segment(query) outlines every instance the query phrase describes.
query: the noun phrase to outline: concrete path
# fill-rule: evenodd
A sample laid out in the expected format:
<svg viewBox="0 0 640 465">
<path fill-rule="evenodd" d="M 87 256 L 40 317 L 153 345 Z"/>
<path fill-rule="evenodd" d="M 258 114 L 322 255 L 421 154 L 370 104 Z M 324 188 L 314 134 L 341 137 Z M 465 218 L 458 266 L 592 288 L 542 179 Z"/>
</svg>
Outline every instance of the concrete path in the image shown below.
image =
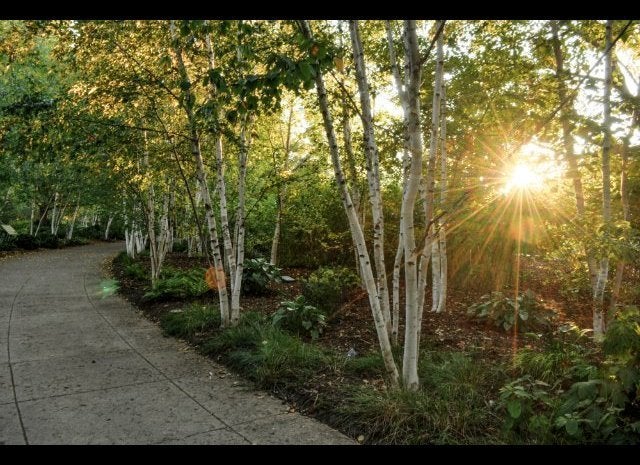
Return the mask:
<svg viewBox="0 0 640 465">
<path fill-rule="evenodd" d="M 0 262 L 0 444 L 355 444 L 352 440 L 325 425 L 296 413 L 290 413 L 287 405 L 263 392 L 252 391 L 247 384 L 218 365 L 194 352 L 181 342 L 162 336 L 160 329 L 118 296 L 105 296 L 101 287 L 103 261 L 123 249 L 122 242 L 44 251 L 13 257 Z"/>
</svg>

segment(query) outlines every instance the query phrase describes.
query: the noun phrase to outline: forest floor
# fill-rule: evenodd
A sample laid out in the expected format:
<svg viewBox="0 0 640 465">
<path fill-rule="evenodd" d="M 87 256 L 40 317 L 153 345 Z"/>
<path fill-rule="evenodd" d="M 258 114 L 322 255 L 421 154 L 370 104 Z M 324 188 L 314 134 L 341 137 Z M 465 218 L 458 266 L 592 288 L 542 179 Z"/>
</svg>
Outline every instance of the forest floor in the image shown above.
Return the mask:
<svg viewBox="0 0 640 465">
<path fill-rule="evenodd" d="M 431 340 L 438 347 L 445 349 L 480 349 L 490 358 L 506 357 L 513 352 L 514 344 L 523 344 L 518 339 L 514 340 L 513 334 L 495 326 L 476 321 L 467 315 L 467 308 L 486 293 L 467 289 L 449 289 L 447 300 L 447 311 L 440 313 L 430 312 L 426 307 L 422 323 L 422 336 Z M 328 325 L 318 343 L 346 354 L 352 348 L 360 354 L 378 350 L 377 338 L 366 291 L 358 289 L 351 292 L 340 309 L 327 320 Z M 312 270 L 301 268 L 284 268 L 281 273 L 295 278 L 293 283 L 270 283 L 270 293 L 266 296 L 242 296 L 242 311 L 254 311 L 271 316 L 282 301 L 293 299 L 302 293 L 302 279 L 308 276 Z M 589 328 L 591 324 L 591 303 L 587 300 L 578 298 L 569 300 L 560 294 L 559 290 L 548 286 L 542 291 L 540 282 L 521 283 L 521 290 L 530 289 L 543 296 L 546 303 L 557 315 L 557 325 L 570 320 L 582 328 Z M 145 301 L 143 297 L 149 284 L 126 276 L 120 266 L 114 264 L 112 271 L 121 284 L 120 292 L 140 309 L 153 321 L 159 321 L 163 315 L 189 300 Z M 187 256 L 181 253 L 174 253 L 167 256 L 164 266 L 185 270 L 197 267 L 207 268 L 206 260 Z M 203 298 L 191 299 L 217 304 L 218 300 L 215 292 L 209 292 Z M 425 308 L 431 301 L 431 292 L 427 289 Z M 146 261 L 141 261 L 142 265 L 148 268 Z M 402 287 L 399 295 L 405 294 Z M 401 309 L 404 300 L 401 296 Z M 400 334 L 403 328 L 401 323 Z"/>
<path fill-rule="evenodd" d="M 500 328 L 475 320 L 467 314 L 467 308 L 485 293 L 467 289 L 450 289 L 447 298 L 447 311 L 443 313 L 425 311 L 422 323 L 422 338 L 431 350 L 474 354 L 474 360 L 489 366 L 507 366 L 516 348 L 542 346 L 542 340 L 506 331 Z M 337 387 L 347 385 L 367 385 L 378 391 L 385 389 L 382 373 L 374 376 L 325 370 L 300 385 L 288 385 L 283 389 L 274 389 L 273 393 L 303 413 L 311 415 L 358 438 L 358 432 L 344 428 L 342 423 L 336 421 L 331 405 L 332 398 L 338 405 L 342 391 Z M 346 355 L 351 348 L 363 356 L 380 353 L 366 292 L 358 288 L 349 294 L 341 308 L 327 320 L 327 327 L 315 344 L 334 353 Z M 184 307 L 189 302 L 217 305 L 217 295 L 211 290 L 200 298 L 178 300 L 148 301 L 143 298 L 149 283 L 127 277 L 123 265 L 114 259 L 109 271 L 120 283 L 120 293 L 137 307 L 152 321 L 158 322 L 168 313 Z M 578 298 L 568 299 L 547 282 L 544 289 L 539 288 L 544 284 L 530 280 L 522 283 L 521 290 L 528 288 L 544 296 L 545 305 L 556 313 L 555 325 L 571 320 L 583 329 L 591 325 L 591 307 L 588 299 Z M 312 270 L 296 268 L 284 268 L 281 273 L 295 278 L 293 283 L 274 283 L 270 285 L 270 294 L 262 297 L 242 296 L 242 312 L 254 311 L 270 317 L 282 301 L 291 300 L 301 294 L 302 279 L 309 275 Z M 190 258 L 180 252 L 167 255 L 165 266 L 177 269 L 206 268 L 206 261 L 200 258 Z M 196 347 L 205 340 L 208 334 L 203 334 L 189 341 Z M 533 272 L 538 265 L 532 260 L 527 265 Z M 148 258 L 137 261 L 148 269 Z M 428 292 L 425 301 L 430 306 L 431 296 Z M 318 406 L 318 395 L 322 395 L 324 400 Z M 219 355 L 216 360 L 225 362 Z M 537 276 L 530 272 L 526 276 Z"/>
</svg>

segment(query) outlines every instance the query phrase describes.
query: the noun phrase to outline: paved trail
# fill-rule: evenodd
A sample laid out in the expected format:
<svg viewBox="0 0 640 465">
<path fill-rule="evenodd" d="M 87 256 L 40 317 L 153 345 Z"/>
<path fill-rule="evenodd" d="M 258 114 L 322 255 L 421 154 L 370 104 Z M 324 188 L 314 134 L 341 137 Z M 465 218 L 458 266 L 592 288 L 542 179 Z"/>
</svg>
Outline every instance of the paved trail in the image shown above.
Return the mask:
<svg viewBox="0 0 640 465">
<path fill-rule="evenodd" d="M 124 248 L 121 242 L 38 252 L 10 258 L 0 263 L 0 444 L 354 444 L 352 440 L 325 425 L 295 413 L 288 413 L 288 406 L 265 393 L 252 390 L 240 379 L 226 373 L 224 368 L 193 352 L 184 343 L 163 337 L 159 328 L 145 319 L 121 297 L 103 295 L 101 263 Z"/>
</svg>

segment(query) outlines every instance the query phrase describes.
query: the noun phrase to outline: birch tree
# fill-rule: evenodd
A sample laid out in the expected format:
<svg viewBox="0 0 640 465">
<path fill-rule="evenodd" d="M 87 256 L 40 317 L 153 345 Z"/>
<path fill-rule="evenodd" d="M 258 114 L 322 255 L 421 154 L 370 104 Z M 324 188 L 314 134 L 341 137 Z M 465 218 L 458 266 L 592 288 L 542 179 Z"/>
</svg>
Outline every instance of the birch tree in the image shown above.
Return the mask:
<svg viewBox="0 0 640 465">
<path fill-rule="evenodd" d="M 203 198 L 205 210 L 205 218 L 207 222 L 211 254 L 213 258 L 220 307 L 222 328 L 229 326 L 231 318 L 223 260 L 218 239 L 218 228 L 213 210 L 212 201 L 207 181 L 207 175 L 200 147 L 200 138 L 194 112 L 195 95 L 191 89 L 191 81 L 183 59 L 181 46 L 177 36 L 174 21 L 171 21 L 170 26 L 174 59 L 181 79 L 182 99 L 182 105 L 187 115 L 191 139 L 191 148 L 196 166 L 196 175 Z"/>
<path fill-rule="evenodd" d="M 608 232 L 610 227 L 611 219 L 610 157 L 611 145 L 611 96 L 612 74 L 612 55 L 613 51 L 612 40 L 612 20 L 607 20 L 606 24 L 605 45 L 605 75 L 603 109 L 603 135 L 601 167 L 603 192 L 602 199 L 602 217 L 606 234 L 605 238 L 609 236 Z M 599 269 L 593 296 L 593 324 L 594 336 L 601 338 L 605 331 L 604 295 L 609 269 L 609 257 L 605 254 L 600 260 Z"/>
<path fill-rule="evenodd" d="M 377 293 L 385 325 L 389 338 L 392 336 L 392 326 L 387 278 L 384 254 L 384 218 L 382 208 L 383 204 L 380 186 L 379 163 L 378 149 L 376 145 L 370 99 L 369 88 L 366 75 L 363 50 L 357 20 L 350 20 L 349 22 L 356 76 L 359 91 L 362 117 L 364 143 L 366 159 L 367 177 L 369 188 L 369 196 L 372 210 L 373 228 L 373 249 L 377 280 Z"/>
<path fill-rule="evenodd" d="M 323 77 L 321 69 L 316 69 L 314 78 L 317 92 L 319 106 L 321 110 L 325 130 L 329 146 L 335 178 L 339 188 L 343 206 L 347 215 L 354 245 L 358 251 L 361 266 L 372 312 L 381 351 L 387 375 L 392 387 L 399 386 L 399 373 L 393 355 L 385 321 L 378 296 L 378 291 L 372 268 L 361 225 L 354 209 L 351 197 L 343 171 L 340 159 L 338 146 Z M 306 20 L 300 20 L 299 24 L 303 35 L 311 48 L 314 42 L 310 26 Z"/>
</svg>

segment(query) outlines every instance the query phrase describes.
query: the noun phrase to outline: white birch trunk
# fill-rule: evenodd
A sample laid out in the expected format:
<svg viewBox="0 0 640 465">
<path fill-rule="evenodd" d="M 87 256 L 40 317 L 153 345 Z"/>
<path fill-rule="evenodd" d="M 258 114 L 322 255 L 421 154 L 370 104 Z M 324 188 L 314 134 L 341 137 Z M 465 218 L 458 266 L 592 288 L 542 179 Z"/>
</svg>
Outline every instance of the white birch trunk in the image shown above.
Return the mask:
<svg viewBox="0 0 640 465">
<path fill-rule="evenodd" d="M 432 276 L 432 306 L 431 311 L 435 313 L 438 309 L 438 305 L 440 300 L 440 294 L 442 282 L 441 281 L 441 261 L 440 263 L 441 255 L 438 240 L 433 240 L 431 244 L 431 254 Z"/>
<path fill-rule="evenodd" d="M 193 107 L 195 96 L 191 90 L 191 84 L 182 56 L 182 51 L 176 34 L 174 20 L 170 24 L 173 43 L 174 58 L 183 83 L 183 95 L 190 131 L 192 153 L 196 163 L 196 174 L 204 201 L 205 211 L 209 234 L 210 244 L 216 275 L 216 279 L 220 305 L 221 319 L 221 327 L 227 327 L 230 322 L 230 315 L 229 302 L 223 260 L 218 239 L 218 231 L 212 205 L 211 197 L 208 187 L 206 173 L 200 147 L 200 142 Z"/>
<path fill-rule="evenodd" d="M 410 159 L 409 154 L 410 150 L 407 126 L 408 122 L 408 111 L 407 94 L 405 88 L 409 86 L 406 79 L 404 88 L 400 74 L 396 56 L 392 30 L 390 21 L 385 21 L 385 23 L 392 74 L 403 111 L 403 122 L 405 131 L 405 135 L 403 143 L 403 156 L 402 161 L 403 199 L 406 194 L 407 183 L 410 166 Z M 392 280 L 392 340 L 394 345 L 398 344 L 400 308 L 400 296 L 399 289 L 401 268 L 404 254 L 404 201 L 401 208 L 401 216 L 399 230 L 398 244 L 394 261 L 393 275 Z M 408 71 L 405 76 L 408 80 Z"/>
<path fill-rule="evenodd" d="M 104 239 L 105 241 L 108 240 L 109 233 L 110 227 L 112 223 L 113 219 L 113 215 L 109 215 L 107 224 L 105 230 Z"/>
<path fill-rule="evenodd" d="M 349 20 L 355 66 L 361 106 L 365 152 L 367 160 L 367 175 L 369 187 L 369 195 L 372 209 L 373 235 L 373 248 L 375 265 L 377 277 L 378 296 L 388 335 L 392 337 L 392 326 L 385 260 L 384 255 L 384 221 L 382 197 L 380 186 L 379 171 L 379 159 L 377 146 L 375 139 L 369 89 L 366 75 L 363 51 L 357 20 Z"/>
<path fill-rule="evenodd" d="M 315 78 L 318 100 L 328 141 L 337 184 L 341 193 L 341 197 L 348 219 L 354 243 L 358 251 L 371 307 L 386 372 L 392 387 L 397 387 L 399 377 L 397 367 L 394 360 L 390 342 L 386 328 L 384 319 L 377 294 L 377 289 L 363 233 L 355 211 L 342 169 L 340 160 L 339 152 L 322 73 L 318 71 Z M 310 28 L 307 21 L 301 20 L 299 24 L 306 39 L 313 40 Z"/>
<path fill-rule="evenodd" d="M 435 236 L 436 225 L 432 224 L 434 195 L 434 183 L 438 142 L 438 136 L 440 120 L 440 104 L 442 84 L 443 68 L 443 33 L 438 36 L 437 43 L 437 60 L 434 81 L 434 90 L 432 106 L 432 115 L 430 133 L 430 144 L 428 164 L 424 182 L 423 199 L 423 206 L 424 210 L 426 235 L 421 255 L 418 288 L 418 342 L 419 344 L 428 268 L 432 242 Z M 436 24 L 436 29 L 440 28 L 440 20 Z"/>
<path fill-rule="evenodd" d="M 438 236 L 440 272 L 440 282 L 438 300 L 436 311 L 438 313 L 446 311 L 446 304 L 448 277 L 448 269 L 446 239 L 446 223 L 444 219 L 440 217 L 439 222 L 439 231 Z M 446 140 L 446 96 L 444 79 L 443 78 L 440 108 L 440 114 L 441 118 L 440 125 L 440 135 L 441 157 L 440 204 L 442 209 L 446 208 L 447 194 L 447 163 Z"/>
<path fill-rule="evenodd" d="M 611 220 L 610 166 L 611 132 L 611 105 L 610 98 L 612 79 L 612 59 L 613 49 L 611 48 L 605 56 L 604 110 L 603 135 L 604 135 L 602 151 L 603 201 L 602 214 L 605 227 L 609 227 Z M 594 303 L 593 310 L 593 324 L 594 336 L 598 338 L 603 337 L 605 330 L 604 299 L 604 295 L 606 284 L 608 278 L 609 260 L 607 256 L 603 256 L 600 261 L 600 266 L 593 298 Z M 606 28 L 605 51 L 612 46 L 612 20 L 607 20 Z"/>
<path fill-rule="evenodd" d="M 237 256 L 234 281 L 233 285 L 231 309 L 231 321 L 232 327 L 236 325 L 239 319 L 240 311 L 240 300 L 244 259 L 245 227 L 245 189 L 246 169 L 250 139 L 246 135 L 248 128 L 249 122 L 245 120 L 242 127 L 240 137 L 239 166 L 238 195 L 238 207 L 236 217 L 237 230 L 238 230 L 236 245 Z"/>
<path fill-rule="evenodd" d="M 236 270 L 236 259 L 229 226 L 225 179 L 224 174 L 223 149 L 222 144 L 222 137 L 218 136 L 216 140 L 216 152 L 217 184 L 220 209 L 220 218 L 222 231 L 223 235 L 224 253 L 226 259 L 227 271 L 232 278 L 230 283 L 232 295 L 234 291 L 235 281 L 234 277 Z"/>
<path fill-rule="evenodd" d="M 71 222 L 68 229 L 66 239 L 71 240 L 73 236 L 74 228 L 78 213 L 79 209 L 79 198 L 78 201 L 74 210 L 74 214 L 73 214 Z"/>
<path fill-rule="evenodd" d="M 422 139 L 420 121 L 420 98 L 421 68 L 415 20 L 404 20 L 404 35 L 405 51 L 409 65 L 409 84 L 407 90 L 408 115 L 407 120 L 407 134 L 411 157 L 411 165 L 402 207 L 405 271 L 405 334 L 402 373 L 404 387 L 408 390 L 417 390 L 419 386 L 419 380 L 417 371 L 419 330 L 419 314 L 421 310 L 418 306 L 418 278 L 417 261 L 423 250 L 417 250 L 415 237 L 414 220 L 414 211 L 417 198 L 422 167 Z"/>
<path fill-rule="evenodd" d="M 59 196 L 58 192 L 55 192 L 54 196 L 52 213 L 51 216 L 50 228 L 52 236 L 53 235 L 55 235 L 55 229 L 57 210 L 57 203 Z"/>
</svg>

